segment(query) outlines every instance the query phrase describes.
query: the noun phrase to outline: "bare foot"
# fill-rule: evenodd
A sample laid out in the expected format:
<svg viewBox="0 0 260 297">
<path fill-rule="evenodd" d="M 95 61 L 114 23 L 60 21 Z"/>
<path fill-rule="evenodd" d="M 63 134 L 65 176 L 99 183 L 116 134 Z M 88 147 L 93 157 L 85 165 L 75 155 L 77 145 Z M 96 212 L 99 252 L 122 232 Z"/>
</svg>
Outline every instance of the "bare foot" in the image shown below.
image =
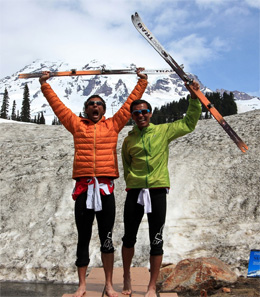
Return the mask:
<svg viewBox="0 0 260 297">
<path fill-rule="evenodd" d="M 129 290 L 122 290 L 122 294 L 125 295 L 131 295 L 132 294 L 132 290 L 131 289 Z"/>
<path fill-rule="evenodd" d="M 72 297 L 82 297 L 85 296 L 83 297 L 87 296 L 84 294 L 86 294 L 86 290 L 85 286 L 83 287 L 79 287 L 75 293 L 74 293 Z"/>
<path fill-rule="evenodd" d="M 148 289 L 147 294 L 146 292 L 145 297 L 157 297 L 156 290 L 152 289 Z"/>
<path fill-rule="evenodd" d="M 118 297 L 118 296 L 117 292 L 115 292 L 112 286 L 106 285 L 106 288 L 105 292 L 108 297 Z"/>
<path fill-rule="evenodd" d="M 126 276 L 124 275 L 123 289 L 122 292 L 123 295 L 131 295 L 132 291 L 131 282 L 130 272 L 128 276 Z"/>
</svg>

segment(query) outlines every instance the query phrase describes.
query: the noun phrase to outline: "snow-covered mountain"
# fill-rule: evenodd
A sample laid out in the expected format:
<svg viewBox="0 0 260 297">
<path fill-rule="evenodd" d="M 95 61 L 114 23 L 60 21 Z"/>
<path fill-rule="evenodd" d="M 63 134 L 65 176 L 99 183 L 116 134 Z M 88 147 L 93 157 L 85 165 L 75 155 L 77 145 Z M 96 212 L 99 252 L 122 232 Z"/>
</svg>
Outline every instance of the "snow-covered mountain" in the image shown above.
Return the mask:
<svg viewBox="0 0 260 297">
<path fill-rule="evenodd" d="M 112 75 L 61 77 L 52 77 L 49 81 L 52 87 L 62 101 L 74 112 L 78 115 L 82 110 L 84 101 L 90 96 L 94 94 L 98 94 L 103 97 L 107 105 L 106 117 L 111 117 L 120 107 L 131 92 L 135 85 L 137 80 L 137 75 Z M 6 77 L 0 80 L 0 105 L 2 102 L 5 88 L 7 88 L 9 96 L 9 112 L 15 99 L 16 103 L 16 109 L 21 111 L 21 105 L 23 97 L 24 84 L 27 83 L 29 88 L 31 104 L 31 114 L 32 118 L 40 112 L 44 112 L 44 116 L 47 124 L 51 123 L 54 117 L 54 114 L 40 91 L 40 85 L 37 78 L 25 79 L 18 79 L 18 74 L 23 73 L 39 72 L 44 70 L 57 71 L 67 71 L 72 69 L 71 65 L 62 61 L 58 62 L 52 62 L 37 60 L 18 71 L 11 76 Z M 149 100 L 153 108 L 158 107 L 173 101 L 177 101 L 181 98 L 186 96 L 188 92 L 180 78 L 175 74 L 157 74 L 155 75 L 149 75 L 149 83 L 144 95 L 143 99 Z M 242 92 L 233 91 L 238 108 L 239 113 L 256 109 L 260 109 L 260 98 L 250 96 Z M 93 60 L 87 64 L 76 70 L 100 69 L 102 64 L 97 61 Z M 189 74 L 200 82 L 202 93 L 214 91 L 205 87 L 196 75 Z M 106 69 L 114 69 L 119 68 L 112 65 L 106 65 Z M 132 65 L 127 65 L 123 68 L 128 68 Z M 227 90 L 216 90 L 222 92 Z"/>
</svg>

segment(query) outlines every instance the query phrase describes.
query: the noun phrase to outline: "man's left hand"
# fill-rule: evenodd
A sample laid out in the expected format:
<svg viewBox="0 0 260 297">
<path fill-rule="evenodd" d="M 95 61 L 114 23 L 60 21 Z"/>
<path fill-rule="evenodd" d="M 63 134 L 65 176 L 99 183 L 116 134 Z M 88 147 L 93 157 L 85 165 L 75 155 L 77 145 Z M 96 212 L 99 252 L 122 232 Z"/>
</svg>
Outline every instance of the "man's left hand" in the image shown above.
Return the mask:
<svg viewBox="0 0 260 297">
<path fill-rule="evenodd" d="M 136 69 L 137 76 L 141 78 L 142 79 L 146 79 L 147 81 L 147 76 L 148 78 L 147 74 L 142 73 L 143 70 L 144 72 L 145 68 L 140 67 Z"/>
</svg>

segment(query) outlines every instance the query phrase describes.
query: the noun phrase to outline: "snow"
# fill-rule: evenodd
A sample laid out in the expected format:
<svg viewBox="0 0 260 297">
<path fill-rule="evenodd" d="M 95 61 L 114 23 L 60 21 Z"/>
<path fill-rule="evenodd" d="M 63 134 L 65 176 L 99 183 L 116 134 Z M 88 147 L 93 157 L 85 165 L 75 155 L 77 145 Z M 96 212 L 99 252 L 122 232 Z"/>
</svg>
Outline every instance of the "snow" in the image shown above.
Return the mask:
<svg viewBox="0 0 260 297">
<path fill-rule="evenodd" d="M 10 120 L 0 118 L 0 124 L 3 123 L 18 124 L 27 124 L 31 125 L 34 123 L 21 122 Z"/>
<path fill-rule="evenodd" d="M 252 98 L 254 99 L 246 100 L 237 100 L 236 102 L 238 109 L 238 113 L 243 113 L 248 111 L 260 109 L 260 100 L 257 98 Z"/>
</svg>

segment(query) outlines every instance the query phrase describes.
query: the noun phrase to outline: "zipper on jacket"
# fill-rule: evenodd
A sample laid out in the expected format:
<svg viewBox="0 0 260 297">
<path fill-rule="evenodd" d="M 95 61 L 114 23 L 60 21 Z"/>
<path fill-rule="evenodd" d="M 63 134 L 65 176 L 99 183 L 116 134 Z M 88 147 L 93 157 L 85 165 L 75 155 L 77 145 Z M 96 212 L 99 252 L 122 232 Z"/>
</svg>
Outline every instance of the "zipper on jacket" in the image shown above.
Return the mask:
<svg viewBox="0 0 260 297">
<path fill-rule="evenodd" d="M 146 162 L 148 174 L 146 176 L 146 186 L 148 189 L 148 175 L 150 172 L 149 168 L 148 155 L 147 150 L 145 146 L 143 134 L 143 129 L 141 132 L 141 137 L 143 145 L 143 148 L 145 152 L 146 158 Z"/>
<path fill-rule="evenodd" d="M 94 176 L 96 176 L 96 124 L 94 124 Z"/>
</svg>

